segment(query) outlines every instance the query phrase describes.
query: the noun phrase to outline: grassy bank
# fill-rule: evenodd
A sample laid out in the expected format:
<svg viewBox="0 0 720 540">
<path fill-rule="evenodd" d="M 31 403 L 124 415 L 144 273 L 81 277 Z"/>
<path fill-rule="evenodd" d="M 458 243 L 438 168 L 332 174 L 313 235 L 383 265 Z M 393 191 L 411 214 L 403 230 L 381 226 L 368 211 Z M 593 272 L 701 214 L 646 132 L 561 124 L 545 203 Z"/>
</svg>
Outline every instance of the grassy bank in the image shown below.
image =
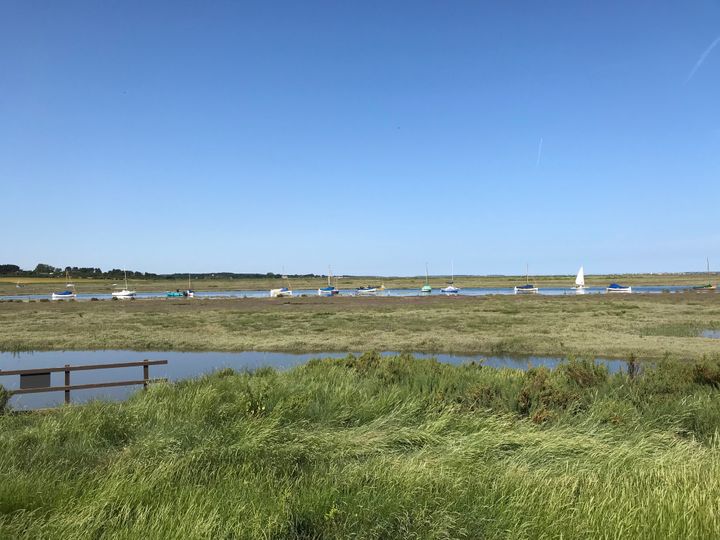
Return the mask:
<svg viewBox="0 0 720 540">
<path fill-rule="evenodd" d="M 252 374 L 223 373 L 175 385 L 158 385 L 124 403 L 95 403 L 36 414 L 0 416 L 0 536 L 8 538 L 531 538 L 710 538 L 720 530 L 720 448 L 718 444 L 720 363 L 663 363 L 633 376 L 611 375 L 589 363 L 573 362 L 551 373 L 543 369 L 522 372 L 470 366 L 457 367 L 403 357 L 386 360 L 367 354 L 359 359 L 315 362 L 282 374 L 268 369 Z"/>
<path fill-rule="evenodd" d="M 636 286 L 641 285 L 684 285 L 691 286 L 707 283 L 709 279 L 715 284 L 720 278 L 720 274 L 715 273 L 710 276 L 706 274 L 650 274 L 586 275 L 587 286 L 606 286 L 612 282 L 620 282 L 624 284 Z M 49 294 L 54 290 L 62 289 L 67 282 L 64 277 L 50 278 L 27 278 L 0 277 L 0 295 L 33 294 Z M 278 279 L 220 279 L 205 278 L 193 280 L 192 286 L 196 291 L 252 290 L 267 290 L 287 285 L 287 281 Z M 367 276 L 343 277 L 337 280 L 337 287 L 344 289 L 353 289 L 370 284 L 377 285 L 384 283 L 387 288 L 420 288 L 424 282 L 424 275 L 413 277 Z M 525 275 L 521 276 L 456 276 L 456 283 L 459 287 L 506 288 L 525 283 Z M 129 284 L 132 289 L 143 292 L 160 292 L 187 289 L 187 279 L 132 279 Z M 79 293 L 109 293 L 117 283 L 122 285 L 122 280 L 96 279 L 73 279 Z M 571 287 L 574 283 L 575 275 L 547 275 L 545 276 L 531 276 L 532 282 L 541 287 Z M 295 289 L 316 289 L 327 284 L 325 278 L 290 278 L 290 285 Z M 431 276 L 430 283 L 436 288 L 445 287 L 449 276 Z M 19 290 L 16 286 L 18 282 L 23 286 Z"/>
<path fill-rule="evenodd" d="M 229 300 L 173 299 L 143 300 L 122 302 L 0 303 L 0 350 L 101 349 L 172 350 L 208 350 L 227 351 L 254 350 L 304 352 L 377 350 L 493 354 L 581 355 L 586 356 L 660 358 L 667 354 L 679 358 L 700 358 L 718 351 L 719 340 L 697 337 L 701 329 L 720 329 L 720 294 L 690 294 L 542 297 L 489 296 L 485 297 L 235 299 Z"/>
</svg>

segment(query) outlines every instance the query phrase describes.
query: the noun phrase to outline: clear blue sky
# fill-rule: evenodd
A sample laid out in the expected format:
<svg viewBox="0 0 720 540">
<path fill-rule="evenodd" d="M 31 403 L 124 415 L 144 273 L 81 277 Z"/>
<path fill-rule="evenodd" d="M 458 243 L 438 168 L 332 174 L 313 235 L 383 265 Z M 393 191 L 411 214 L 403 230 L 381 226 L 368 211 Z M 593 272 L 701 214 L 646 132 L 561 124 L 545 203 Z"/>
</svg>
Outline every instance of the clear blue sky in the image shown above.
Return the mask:
<svg viewBox="0 0 720 540">
<path fill-rule="evenodd" d="M 531 273 L 573 273 L 581 263 L 589 273 L 704 269 L 706 255 L 720 269 L 720 44 L 720 2 L 485 2 L 467 1 L 243 2 L 45 1 L 5 0 L 0 3 L 0 190 L 4 231 L 0 245 L 0 263 L 125 267 L 148 271 L 249 271 L 324 272 L 330 263 L 337 274 L 421 274 L 428 260 L 431 274 L 447 272 L 454 258 L 456 273 L 522 273 L 528 261 Z"/>
</svg>

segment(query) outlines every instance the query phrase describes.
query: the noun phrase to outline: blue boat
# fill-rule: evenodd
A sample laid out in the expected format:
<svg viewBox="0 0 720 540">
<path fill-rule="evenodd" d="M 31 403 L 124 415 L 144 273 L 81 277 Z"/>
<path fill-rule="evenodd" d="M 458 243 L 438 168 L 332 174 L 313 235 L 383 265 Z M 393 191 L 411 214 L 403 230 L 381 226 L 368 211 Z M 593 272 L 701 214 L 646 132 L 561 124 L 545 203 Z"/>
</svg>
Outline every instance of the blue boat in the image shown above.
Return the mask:
<svg viewBox="0 0 720 540">
<path fill-rule="evenodd" d="M 630 293 L 633 291 L 632 290 L 631 286 L 623 286 L 619 284 L 615 283 L 611 283 L 606 289 L 606 292 L 611 293 Z"/>
</svg>

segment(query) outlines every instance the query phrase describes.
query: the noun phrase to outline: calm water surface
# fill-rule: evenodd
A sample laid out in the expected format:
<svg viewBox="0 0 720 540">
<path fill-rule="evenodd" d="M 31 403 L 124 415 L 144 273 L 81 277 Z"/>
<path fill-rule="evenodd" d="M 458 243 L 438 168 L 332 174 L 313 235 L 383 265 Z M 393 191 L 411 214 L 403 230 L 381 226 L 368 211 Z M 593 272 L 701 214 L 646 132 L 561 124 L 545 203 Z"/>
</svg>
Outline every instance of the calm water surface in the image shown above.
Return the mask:
<svg viewBox="0 0 720 540">
<path fill-rule="evenodd" d="M 166 378 L 172 381 L 196 377 L 227 367 L 237 370 L 252 370 L 266 366 L 284 370 L 304 363 L 313 358 L 344 358 L 348 353 L 318 353 L 296 354 L 269 352 L 145 352 L 118 350 L 99 351 L 60 351 L 9 353 L 0 353 L 0 370 L 9 370 L 94 364 L 127 362 L 145 360 L 168 360 L 168 365 L 150 366 L 150 378 Z M 435 358 L 439 361 L 451 364 L 462 364 L 474 361 L 493 367 L 523 369 L 533 366 L 554 367 L 565 360 L 559 357 L 464 356 L 441 354 L 436 355 L 415 353 L 418 358 Z M 71 372 L 71 384 L 79 384 L 142 379 L 142 367 Z M 16 409 L 28 409 L 54 406 L 63 403 L 63 392 L 13 396 L 11 406 Z M 79 403 L 95 398 L 112 399 L 122 399 L 138 389 L 138 386 L 73 391 L 71 392 L 72 402 Z M 599 359 L 595 361 L 607 365 L 610 372 L 622 371 L 626 365 L 624 361 Z M 0 384 L 9 389 L 19 389 L 19 376 L 0 377 Z M 64 373 L 51 373 L 51 385 L 64 385 Z M 383 355 L 398 354 L 384 351 Z"/>
<path fill-rule="evenodd" d="M 199 298 L 257 298 L 270 296 L 268 290 L 255 290 L 253 291 L 212 291 L 196 292 L 195 296 Z M 685 292 L 692 289 L 687 286 L 633 286 L 633 293 L 648 293 L 652 294 Z M 459 294 L 463 296 L 508 295 L 514 294 L 513 288 L 467 288 L 461 290 Z M 427 295 L 415 289 L 389 289 L 378 292 L 377 296 L 402 297 Z M 552 296 L 579 295 L 574 289 L 555 287 L 540 288 L 538 294 Z M 12 295 L 0 296 L 0 300 L 33 300 L 50 299 L 51 293 L 31 295 Z M 77 300 L 88 300 L 95 298 L 102 300 L 111 300 L 111 293 L 81 293 L 77 294 Z M 138 292 L 136 298 L 140 299 L 157 298 L 166 298 L 166 292 Z M 294 289 L 294 296 L 317 296 L 317 289 Z M 606 294 L 606 287 L 592 287 L 586 289 L 583 294 Z M 355 296 L 355 289 L 340 289 L 340 296 Z M 436 296 L 445 294 L 438 289 L 434 289 L 430 295 Z M 177 298 L 169 298 L 168 300 L 177 300 Z"/>
</svg>

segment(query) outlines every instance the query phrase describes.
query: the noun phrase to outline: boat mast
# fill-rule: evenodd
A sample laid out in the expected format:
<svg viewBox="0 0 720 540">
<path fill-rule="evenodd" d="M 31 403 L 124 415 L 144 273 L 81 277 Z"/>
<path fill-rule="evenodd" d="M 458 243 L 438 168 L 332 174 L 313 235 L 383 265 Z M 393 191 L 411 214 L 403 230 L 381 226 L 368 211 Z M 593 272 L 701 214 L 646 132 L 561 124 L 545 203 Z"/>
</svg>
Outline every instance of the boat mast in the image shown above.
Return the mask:
<svg viewBox="0 0 720 540">
<path fill-rule="evenodd" d="M 526 284 L 529 284 L 529 265 L 530 264 L 526 263 Z"/>
<path fill-rule="evenodd" d="M 128 286 L 127 275 L 126 269 L 124 269 L 124 276 L 125 286 L 125 290 L 128 290 Z"/>
<path fill-rule="evenodd" d="M 188 277 L 188 290 L 191 290 L 191 275 L 189 272 Z"/>
<path fill-rule="evenodd" d="M 454 284 L 454 261 L 451 261 L 451 284 Z"/>
<path fill-rule="evenodd" d="M 426 278 L 425 285 L 427 285 L 429 284 L 428 271 L 428 264 L 426 261 Z"/>
</svg>

